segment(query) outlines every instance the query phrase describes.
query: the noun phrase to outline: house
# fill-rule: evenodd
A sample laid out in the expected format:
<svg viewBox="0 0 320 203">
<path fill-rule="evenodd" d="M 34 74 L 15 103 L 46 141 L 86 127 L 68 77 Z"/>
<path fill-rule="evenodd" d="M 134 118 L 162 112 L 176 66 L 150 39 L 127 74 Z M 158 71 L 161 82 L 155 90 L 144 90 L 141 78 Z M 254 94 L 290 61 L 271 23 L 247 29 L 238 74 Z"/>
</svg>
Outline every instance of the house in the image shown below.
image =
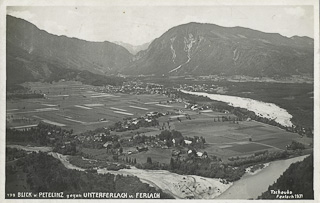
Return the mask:
<svg viewBox="0 0 320 203">
<path fill-rule="evenodd" d="M 157 112 L 150 112 L 146 114 L 146 115 L 150 117 L 155 116 L 159 113 Z"/>
<path fill-rule="evenodd" d="M 139 151 L 137 152 L 148 151 L 148 147 L 137 147 L 135 148 Z"/>
<path fill-rule="evenodd" d="M 192 144 L 192 141 L 186 140 L 184 140 L 185 144 L 189 145 Z"/>
<path fill-rule="evenodd" d="M 198 105 L 193 105 L 192 107 L 191 105 L 191 110 L 197 110 L 198 109 Z"/>
<path fill-rule="evenodd" d="M 172 150 L 172 156 L 178 156 L 182 153 L 181 152 L 180 150 Z"/>
<path fill-rule="evenodd" d="M 203 155 L 203 153 L 202 152 L 198 152 L 195 154 L 199 157 L 202 157 Z"/>
<path fill-rule="evenodd" d="M 110 141 L 106 142 L 103 146 L 103 147 L 108 148 L 110 148 L 112 146 L 112 142 Z"/>
</svg>

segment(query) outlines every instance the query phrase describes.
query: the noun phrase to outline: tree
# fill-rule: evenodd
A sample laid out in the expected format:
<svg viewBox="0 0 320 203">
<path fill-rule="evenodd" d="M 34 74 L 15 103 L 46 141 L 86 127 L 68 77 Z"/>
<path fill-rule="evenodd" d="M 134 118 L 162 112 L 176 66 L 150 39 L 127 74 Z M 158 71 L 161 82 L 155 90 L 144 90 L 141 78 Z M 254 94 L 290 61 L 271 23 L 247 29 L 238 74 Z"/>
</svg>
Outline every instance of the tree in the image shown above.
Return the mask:
<svg viewBox="0 0 320 203">
<path fill-rule="evenodd" d="M 165 130 L 161 132 L 159 136 L 159 139 L 163 141 L 164 140 L 169 140 L 171 137 L 171 132 L 167 130 Z"/>
<path fill-rule="evenodd" d="M 172 157 L 170 160 L 170 169 L 173 170 L 174 168 L 174 159 Z"/>
<path fill-rule="evenodd" d="M 152 164 L 152 160 L 151 157 L 147 157 L 147 162 L 148 164 Z"/>
<path fill-rule="evenodd" d="M 113 160 L 118 161 L 118 155 L 113 155 L 112 159 L 113 157 Z"/>
</svg>

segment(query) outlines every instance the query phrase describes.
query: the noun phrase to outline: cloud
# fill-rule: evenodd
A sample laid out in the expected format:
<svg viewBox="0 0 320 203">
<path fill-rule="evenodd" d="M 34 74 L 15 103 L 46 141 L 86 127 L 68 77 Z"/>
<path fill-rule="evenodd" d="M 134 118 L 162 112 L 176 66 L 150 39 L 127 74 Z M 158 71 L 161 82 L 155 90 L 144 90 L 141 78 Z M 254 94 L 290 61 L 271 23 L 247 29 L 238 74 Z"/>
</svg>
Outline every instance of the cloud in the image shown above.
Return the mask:
<svg viewBox="0 0 320 203">
<path fill-rule="evenodd" d="M 301 7 L 292 7 L 290 8 L 286 8 L 284 9 L 286 13 L 286 14 L 297 17 L 298 18 L 304 17 L 306 13 L 306 11 Z"/>
</svg>

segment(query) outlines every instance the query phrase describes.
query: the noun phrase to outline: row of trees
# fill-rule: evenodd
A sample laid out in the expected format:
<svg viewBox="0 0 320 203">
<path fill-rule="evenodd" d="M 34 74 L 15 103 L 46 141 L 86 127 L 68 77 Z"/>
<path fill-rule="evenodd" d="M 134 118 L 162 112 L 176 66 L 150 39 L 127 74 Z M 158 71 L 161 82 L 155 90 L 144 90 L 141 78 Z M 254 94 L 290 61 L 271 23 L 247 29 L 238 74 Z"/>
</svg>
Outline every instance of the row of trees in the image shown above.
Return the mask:
<svg viewBox="0 0 320 203">
<path fill-rule="evenodd" d="M 222 163 L 216 159 L 214 160 L 210 158 L 198 158 L 195 156 L 189 156 L 188 158 L 184 159 L 175 158 L 171 158 L 170 164 L 161 163 L 152 161 L 151 157 L 148 157 L 146 163 L 136 165 L 137 168 L 153 170 L 168 170 L 175 173 L 183 175 L 195 175 L 212 178 L 218 178 L 225 179 L 228 181 L 235 181 L 241 178 L 245 172 L 245 166 L 239 167 L 234 167 L 230 165 Z"/>
</svg>

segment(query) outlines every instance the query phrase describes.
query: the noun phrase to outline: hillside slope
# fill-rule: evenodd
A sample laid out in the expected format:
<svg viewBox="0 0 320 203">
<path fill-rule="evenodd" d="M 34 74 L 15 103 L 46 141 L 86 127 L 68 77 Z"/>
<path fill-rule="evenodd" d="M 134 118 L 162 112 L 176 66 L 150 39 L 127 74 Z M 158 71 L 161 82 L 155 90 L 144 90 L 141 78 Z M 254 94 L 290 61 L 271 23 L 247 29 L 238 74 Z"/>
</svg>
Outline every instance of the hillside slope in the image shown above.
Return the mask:
<svg viewBox="0 0 320 203">
<path fill-rule="evenodd" d="M 58 36 L 50 34 L 45 31 L 39 29 L 32 24 L 24 20 L 7 15 L 7 38 L 6 42 L 7 48 L 7 73 L 8 83 L 14 83 L 47 78 L 59 69 L 68 70 L 87 71 L 98 74 L 103 74 L 117 73 L 118 69 L 128 65 L 133 56 L 123 47 L 110 42 L 90 42 L 64 36 Z"/>
<path fill-rule="evenodd" d="M 297 37 L 287 38 L 279 34 L 267 33 L 262 32 L 240 27 L 227 28 L 211 24 L 189 23 L 172 28 L 151 43 L 148 49 L 140 52 L 135 56 L 133 61 L 128 68 L 123 70 L 124 73 L 167 75 L 206 75 L 210 74 L 231 75 L 268 76 L 313 75 L 313 39 L 306 37 Z"/>
</svg>

